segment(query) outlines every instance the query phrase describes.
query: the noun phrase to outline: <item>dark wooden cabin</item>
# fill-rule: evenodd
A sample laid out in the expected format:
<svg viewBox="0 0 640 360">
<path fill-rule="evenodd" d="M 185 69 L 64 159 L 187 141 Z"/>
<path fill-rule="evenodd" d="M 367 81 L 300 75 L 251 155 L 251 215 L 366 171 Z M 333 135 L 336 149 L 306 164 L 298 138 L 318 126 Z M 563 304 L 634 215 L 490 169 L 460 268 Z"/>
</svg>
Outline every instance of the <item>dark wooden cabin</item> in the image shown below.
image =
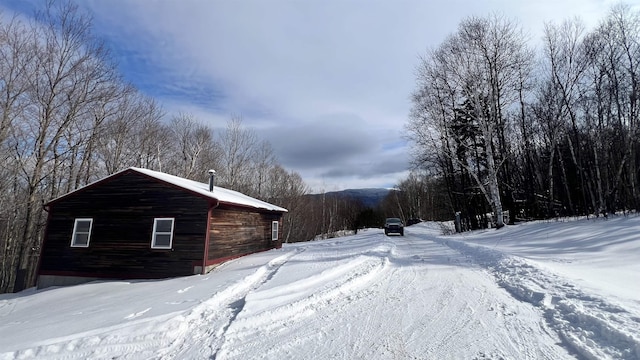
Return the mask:
<svg viewBox="0 0 640 360">
<path fill-rule="evenodd" d="M 47 224 L 38 269 L 38 287 L 75 284 L 98 279 L 153 279 L 206 273 L 220 262 L 248 254 L 281 247 L 281 218 L 287 210 L 234 191 L 146 169 L 129 168 L 53 200 L 45 205 L 48 212 Z"/>
</svg>

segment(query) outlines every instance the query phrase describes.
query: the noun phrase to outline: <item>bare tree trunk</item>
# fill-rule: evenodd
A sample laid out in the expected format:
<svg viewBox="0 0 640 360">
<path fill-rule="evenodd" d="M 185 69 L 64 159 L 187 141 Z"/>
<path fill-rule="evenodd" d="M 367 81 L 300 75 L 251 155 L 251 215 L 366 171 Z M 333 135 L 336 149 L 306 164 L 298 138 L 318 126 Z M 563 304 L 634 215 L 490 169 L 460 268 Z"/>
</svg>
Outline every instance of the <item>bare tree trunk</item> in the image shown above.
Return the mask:
<svg viewBox="0 0 640 360">
<path fill-rule="evenodd" d="M 559 154 L 558 158 L 560 167 L 560 171 L 564 188 L 564 191 L 567 195 L 567 204 L 571 215 L 576 215 L 571 196 L 571 191 L 569 186 L 566 168 L 562 154 L 560 150 L 561 149 L 557 149 L 558 154 Z M 569 138 L 568 140 L 570 145 L 570 149 L 572 149 L 571 142 Z M 571 151 L 571 152 L 573 156 L 573 151 Z M 583 188 L 583 192 L 585 191 Z M 575 156 L 574 159 L 575 161 Z M 584 183 L 583 186 L 584 188 Z"/>
<path fill-rule="evenodd" d="M 554 188 L 553 164 L 556 150 L 555 146 L 550 146 L 550 156 L 548 166 L 548 170 L 547 175 L 549 180 L 548 191 L 548 216 L 557 216 L 553 210 L 554 204 L 555 189 Z"/>
</svg>

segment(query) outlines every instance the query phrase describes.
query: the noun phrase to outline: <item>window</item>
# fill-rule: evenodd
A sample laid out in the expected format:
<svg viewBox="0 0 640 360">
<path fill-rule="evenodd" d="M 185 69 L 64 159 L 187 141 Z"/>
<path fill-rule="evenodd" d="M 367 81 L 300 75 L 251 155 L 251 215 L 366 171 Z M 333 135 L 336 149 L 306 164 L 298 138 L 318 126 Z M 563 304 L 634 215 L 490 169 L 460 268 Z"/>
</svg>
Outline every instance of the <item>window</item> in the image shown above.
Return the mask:
<svg viewBox="0 0 640 360">
<path fill-rule="evenodd" d="M 92 228 L 92 223 L 93 219 L 89 218 L 76 218 L 74 224 L 73 233 L 71 241 L 71 247 L 88 247 Z"/>
<path fill-rule="evenodd" d="M 279 225 L 278 221 L 272 221 L 272 241 L 277 241 L 278 239 L 278 225 Z"/>
<path fill-rule="evenodd" d="M 154 221 L 152 241 L 151 247 L 157 249 L 170 249 L 172 246 L 173 231 L 174 223 L 174 218 L 155 218 Z"/>
</svg>

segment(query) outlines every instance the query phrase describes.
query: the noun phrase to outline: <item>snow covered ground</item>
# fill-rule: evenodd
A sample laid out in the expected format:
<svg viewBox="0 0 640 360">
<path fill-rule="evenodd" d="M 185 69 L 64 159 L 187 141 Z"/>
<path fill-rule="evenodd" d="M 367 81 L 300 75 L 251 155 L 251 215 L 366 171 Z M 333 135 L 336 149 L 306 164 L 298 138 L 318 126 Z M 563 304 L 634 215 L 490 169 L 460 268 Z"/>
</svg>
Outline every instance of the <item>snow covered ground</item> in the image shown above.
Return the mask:
<svg viewBox="0 0 640 360">
<path fill-rule="evenodd" d="M 233 260 L 205 275 L 154 281 L 113 281 L 0 295 L 0 359 L 432 359 L 640 359 L 640 216 L 560 222 L 537 222 L 459 235 L 443 236 L 437 223 L 424 223 L 407 228 L 404 236 L 385 237 L 381 229 L 370 229 L 353 236 L 298 244 Z"/>
</svg>

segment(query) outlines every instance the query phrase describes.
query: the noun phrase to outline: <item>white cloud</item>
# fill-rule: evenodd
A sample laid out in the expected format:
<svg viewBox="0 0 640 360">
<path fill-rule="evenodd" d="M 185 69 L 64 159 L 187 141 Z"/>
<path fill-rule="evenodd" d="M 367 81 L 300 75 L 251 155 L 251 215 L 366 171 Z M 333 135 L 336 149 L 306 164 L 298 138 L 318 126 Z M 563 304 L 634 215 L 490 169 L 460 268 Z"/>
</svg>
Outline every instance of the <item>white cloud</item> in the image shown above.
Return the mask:
<svg viewBox="0 0 640 360">
<path fill-rule="evenodd" d="M 152 89 L 170 111 L 187 111 L 217 125 L 232 114 L 242 114 L 247 125 L 257 128 L 274 146 L 285 167 L 301 173 L 308 183 L 347 184 L 351 187 L 396 183 L 404 173 L 384 174 L 390 156 L 408 163 L 408 150 L 400 145 L 392 155 L 384 144 L 403 144 L 402 131 L 410 106 L 409 98 L 415 83 L 414 71 L 419 57 L 430 47 L 437 46 L 449 34 L 455 31 L 461 19 L 471 15 L 484 16 L 492 12 L 502 13 L 519 21 L 535 42 L 539 37 L 545 21 L 558 21 L 575 15 L 581 16 L 590 27 L 606 14 L 610 1 L 557 0 L 525 1 L 499 0 L 433 2 L 416 0 L 383 1 L 379 0 L 335 0 L 318 2 L 289 0 L 197 1 L 93 1 L 85 4 L 93 11 L 99 29 L 109 40 L 128 50 L 127 56 L 142 57 L 153 73 L 141 74 L 140 82 Z M 373 169 L 380 169 L 380 177 L 373 176 Z M 120 61 L 140 62 L 134 58 Z"/>
</svg>

